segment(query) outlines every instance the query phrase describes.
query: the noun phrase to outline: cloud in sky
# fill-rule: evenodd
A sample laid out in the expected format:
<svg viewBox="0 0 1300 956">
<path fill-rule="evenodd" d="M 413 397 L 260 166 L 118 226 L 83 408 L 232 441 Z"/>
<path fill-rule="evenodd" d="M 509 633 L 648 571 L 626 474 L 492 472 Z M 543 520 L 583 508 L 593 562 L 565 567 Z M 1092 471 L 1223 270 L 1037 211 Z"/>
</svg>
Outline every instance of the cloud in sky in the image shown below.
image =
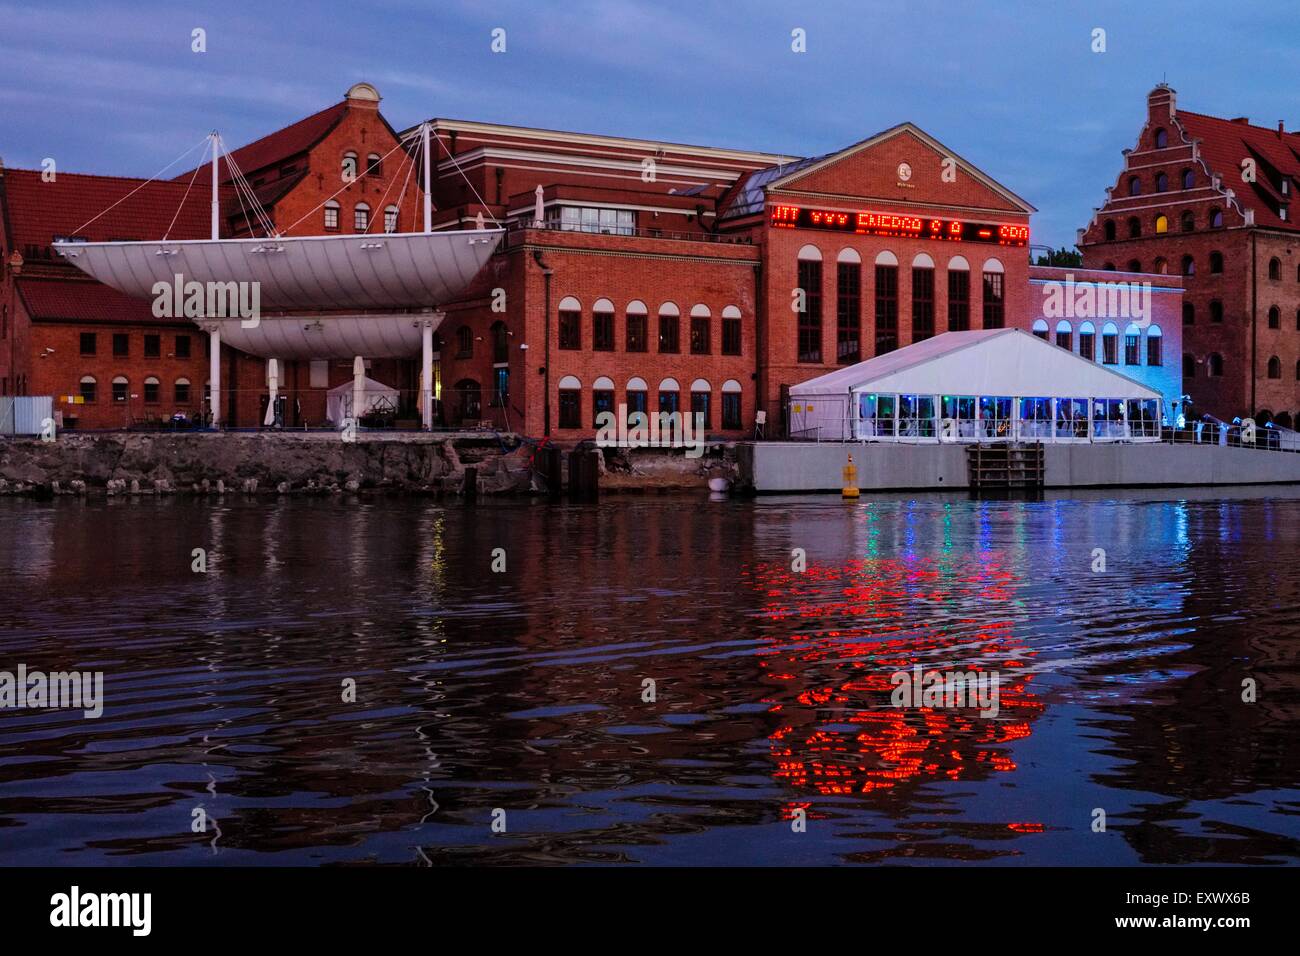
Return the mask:
<svg viewBox="0 0 1300 956">
<path fill-rule="evenodd" d="M 1131 144 L 1144 119 L 1144 95 L 1162 76 L 1180 91 L 1180 107 L 1300 126 L 1289 78 L 1300 68 L 1300 20 L 1266 0 L 1239 1 L 1228 19 L 1220 6 L 1193 0 L 1171 3 L 932 0 L 832 3 L 596 0 L 561 3 L 392 0 L 238 5 L 226 2 L 157 4 L 91 0 L 73 5 L 0 3 L 0 155 L 12 166 L 33 166 L 52 155 L 63 169 L 148 176 L 214 126 L 233 144 L 246 142 L 335 102 L 357 79 L 373 81 L 385 96 L 384 113 L 399 128 L 433 115 L 812 155 L 846 145 L 909 119 L 1036 205 L 1035 241 L 1068 246 L 1120 169 L 1120 149 Z M 208 53 L 191 53 L 189 35 L 196 26 L 207 31 Z M 507 30 L 507 54 L 490 52 L 490 32 L 498 26 Z M 791 53 L 790 31 L 807 30 L 808 53 Z M 1091 32 L 1107 30 L 1107 53 L 1091 52 Z"/>
</svg>

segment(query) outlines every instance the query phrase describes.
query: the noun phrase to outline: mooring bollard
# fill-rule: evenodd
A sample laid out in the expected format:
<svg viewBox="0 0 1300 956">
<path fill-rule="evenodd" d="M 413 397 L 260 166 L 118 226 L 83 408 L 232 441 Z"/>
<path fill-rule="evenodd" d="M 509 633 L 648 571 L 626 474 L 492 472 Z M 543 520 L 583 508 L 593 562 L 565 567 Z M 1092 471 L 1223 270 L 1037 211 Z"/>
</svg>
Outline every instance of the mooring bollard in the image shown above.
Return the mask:
<svg viewBox="0 0 1300 956">
<path fill-rule="evenodd" d="M 847 499 L 855 499 L 859 497 L 859 492 L 856 466 L 850 452 L 846 464 L 842 470 L 842 498 Z"/>
</svg>

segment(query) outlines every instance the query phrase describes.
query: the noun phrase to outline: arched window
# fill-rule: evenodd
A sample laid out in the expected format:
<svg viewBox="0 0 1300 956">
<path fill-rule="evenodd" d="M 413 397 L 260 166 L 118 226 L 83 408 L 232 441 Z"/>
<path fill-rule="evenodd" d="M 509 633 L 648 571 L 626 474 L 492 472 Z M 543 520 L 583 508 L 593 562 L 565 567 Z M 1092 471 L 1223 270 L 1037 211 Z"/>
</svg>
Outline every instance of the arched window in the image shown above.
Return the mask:
<svg viewBox="0 0 1300 956">
<path fill-rule="evenodd" d="M 1130 217 L 1127 222 L 1129 238 L 1136 238 L 1141 236 L 1141 223 L 1139 217 Z"/>
<path fill-rule="evenodd" d="M 96 400 L 96 395 L 97 381 L 93 376 L 85 375 L 80 379 L 79 388 L 80 395 L 85 403 L 93 404 Z"/>
<path fill-rule="evenodd" d="M 1223 228 L 1223 214 L 1221 210 L 1216 208 L 1210 211 L 1209 222 L 1211 228 Z"/>
<path fill-rule="evenodd" d="M 1222 377 L 1223 373 L 1223 359 L 1220 353 L 1214 352 L 1209 355 L 1207 359 L 1207 372 L 1210 377 Z"/>
<path fill-rule="evenodd" d="M 1161 327 L 1153 324 L 1148 329 L 1146 335 L 1146 365 L 1158 367 L 1163 365 L 1163 358 L 1162 347 L 1163 339 Z"/>
<path fill-rule="evenodd" d="M 128 379 L 124 376 L 116 376 L 111 380 L 112 398 L 113 402 L 123 402 L 127 401 L 129 384 Z"/>
<path fill-rule="evenodd" d="M 615 308 L 613 302 L 606 298 L 600 298 L 593 304 L 592 319 L 592 347 L 594 351 L 613 351 L 615 347 Z"/>
<path fill-rule="evenodd" d="M 1185 326 L 1195 325 L 1195 307 L 1193 303 L 1189 302 L 1184 302 L 1182 306 L 1182 321 Z"/>
<path fill-rule="evenodd" d="M 1218 274 L 1223 272 L 1224 262 L 1222 253 L 1218 251 L 1211 251 L 1209 258 L 1209 270 L 1211 274 Z"/>
<path fill-rule="evenodd" d="M 1095 361 L 1095 326 L 1089 321 L 1084 321 L 1081 325 L 1079 331 L 1079 354 L 1090 361 Z"/>
<path fill-rule="evenodd" d="M 1196 361 L 1193 355 L 1189 353 L 1184 353 L 1182 360 L 1182 373 L 1184 379 L 1192 379 L 1195 377 Z"/>
<path fill-rule="evenodd" d="M 343 154 L 341 165 L 341 177 L 344 182 L 352 182 L 357 178 L 358 172 L 358 157 L 356 152 L 352 151 L 348 151 Z"/>
<path fill-rule="evenodd" d="M 1115 365 L 1119 362 L 1118 345 L 1119 334 L 1118 328 L 1113 322 L 1106 322 L 1102 330 L 1102 364 Z"/>
<path fill-rule="evenodd" d="M 367 203 L 359 202 L 354 206 L 354 230 L 357 232 L 365 232 L 368 230 L 370 218 L 370 208 Z"/>
<path fill-rule="evenodd" d="M 705 304 L 698 304 L 692 307 L 690 315 L 690 353 L 694 355 L 706 355 L 711 354 L 711 311 Z"/>
<path fill-rule="evenodd" d="M 380 155 L 376 153 L 371 153 L 367 156 L 366 167 L 366 176 L 382 177 L 383 173 L 382 164 L 382 159 Z"/>
<path fill-rule="evenodd" d="M 1181 264 L 1181 274 L 1185 276 L 1190 276 L 1195 275 L 1195 267 L 1194 258 L 1190 255 L 1184 255 Z"/>
<path fill-rule="evenodd" d="M 1162 257 L 1158 257 L 1153 264 L 1153 271 L 1157 274 L 1168 274 L 1168 267 L 1167 260 Z"/>
<path fill-rule="evenodd" d="M 614 404 L 615 386 L 613 380 L 605 376 L 600 376 L 593 382 L 592 397 L 593 428 L 600 428 L 600 416 L 604 413 L 615 414 Z"/>
<path fill-rule="evenodd" d="M 1268 327 L 1271 329 L 1280 329 L 1280 308 L 1275 305 L 1269 308 L 1268 313 Z"/>
<path fill-rule="evenodd" d="M 1109 219 L 1105 221 L 1103 228 L 1104 230 L 1104 237 L 1106 241 L 1113 241 L 1116 237 L 1116 226 L 1114 220 Z"/>
<path fill-rule="evenodd" d="M 917 342 L 932 337 L 935 331 L 935 272 L 933 259 L 927 253 L 919 253 L 914 258 L 912 265 L 912 341 Z"/>
<path fill-rule="evenodd" d="M 1296 379 L 1300 382 L 1300 360 L 1297 360 L 1296 367 Z"/>
<path fill-rule="evenodd" d="M 1270 379 L 1281 379 L 1281 364 L 1280 359 L 1276 356 L 1272 356 L 1268 359 L 1267 368 L 1267 377 Z"/>
<path fill-rule="evenodd" d="M 633 377 L 627 382 L 626 401 L 629 416 L 635 412 L 645 413 L 649 410 L 647 401 L 648 387 L 646 381 L 639 377 Z"/>
<path fill-rule="evenodd" d="M 1168 178 L 1166 174 L 1162 172 L 1157 174 L 1155 181 L 1156 192 L 1161 193 L 1166 192 L 1168 188 Z"/>
<path fill-rule="evenodd" d="M 384 211 L 384 231 L 387 233 L 395 233 L 398 229 L 398 219 L 399 211 L 397 205 L 387 205 Z"/>
<path fill-rule="evenodd" d="M 1139 177 L 1135 176 L 1129 178 L 1128 186 L 1129 194 L 1131 196 L 1136 196 L 1141 194 L 1141 183 Z"/>
<path fill-rule="evenodd" d="M 742 428 L 741 407 L 741 385 L 736 379 L 729 379 L 722 384 L 722 419 L 721 428 L 729 430 L 737 430 Z"/>
<path fill-rule="evenodd" d="M 188 404 L 191 400 L 191 384 L 188 378 L 182 377 L 175 380 L 174 385 L 174 401 L 178 404 Z"/>
<path fill-rule="evenodd" d="M 147 376 L 144 380 L 144 400 L 146 404 L 157 404 L 160 400 L 160 382 L 158 378 L 154 376 Z"/>
<path fill-rule="evenodd" d="M 577 298 L 570 296 L 565 296 L 560 302 L 558 308 L 558 348 L 565 350 L 580 350 L 582 345 L 581 326 L 581 304 Z"/>
<path fill-rule="evenodd" d="M 573 375 L 566 375 L 558 382 L 559 427 L 571 429 L 581 428 L 581 381 Z"/>
<path fill-rule="evenodd" d="M 1300 332 L 1300 307 L 1296 311 L 1296 330 Z"/>
<path fill-rule="evenodd" d="M 1167 147 L 1167 132 L 1164 128 L 1160 128 L 1155 131 L 1154 138 L 1154 144 L 1156 149 L 1162 149 Z"/>
<path fill-rule="evenodd" d="M 881 355 L 895 350 L 899 346 L 898 317 L 899 285 L 898 280 L 898 259 L 891 251 L 883 250 L 876 257 L 874 270 L 875 282 L 875 355 Z"/>
<path fill-rule="evenodd" d="M 732 304 L 723 308 L 721 316 L 721 354 L 737 356 L 742 355 L 742 315 L 740 309 Z"/>
<path fill-rule="evenodd" d="M 1189 210 L 1182 213 L 1180 219 L 1180 230 L 1185 233 L 1194 231 L 1195 223 L 1194 214 Z"/>
<path fill-rule="evenodd" d="M 694 421 L 702 421 L 705 429 L 712 428 L 711 389 L 710 383 L 706 380 L 701 378 L 692 382 L 690 391 L 691 411 Z"/>
<path fill-rule="evenodd" d="M 626 352 L 641 353 L 648 352 L 648 309 L 644 302 L 638 300 L 634 300 L 628 304 L 625 317 L 626 325 L 625 348 Z"/>
<path fill-rule="evenodd" d="M 490 338 L 492 345 L 492 359 L 494 364 L 507 363 L 509 358 L 508 341 L 509 337 L 508 330 L 504 321 L 497 320 L 490 328 Z"/>
<path fill-rule="evenodd" d="M 660 305 L 658 317 L 659 326 L 658 331 L 658 352 L 668 354 L 675 354 L 680 352 L 680 312 L 675 303 L 667 302 Z"/>
<path fill-rule="evenodd" d="M 1073 351 L 1073 344 L 1072 327 L 1069 321 L 1063 319 L 1057 322 L 1055 336 L 1057 345 L 1062 348 L 1068 351 Z"/>
<path fill-rule="evenodd" d="M 1168 232 L 1168 217 L 1162 214 L 1156 217 L 1155 224 L 1155 230 L 1157 234 L 1165 233 Z"/>
<path fill-rule="evenodd" d="M 990 258 L 984 263 L 983 270 L 982 308 L 983 312 L 983 328 L 988 329 L 1004 328 L 1004 283 L 1005 277 L 1003 264 L 997 258 Z"/>
<path fill-rule="evenodd" d="M 472 358 L 473 350 L 473 333 L 471 328 L 467 325 L 462 325 L 457 330 L 457 348 L 456 359 Z"/>
<path fill-rule="evenodd" d="M 680 410 L 679 386 L 676 380 L 670 377 L 662 380 L 658 388 L 658 408 L 660 412 L 674 413 Z"/>
<path fill-rule="evenodd" d="M 1139 366 L 1141 362 L 1141 329 L 1135 324 L 1130 324 L 1124 331 L 1124 364 L 1130 366 Z"/>
<path fill-rule="evenodd" d="M 1127 271 L 1131 273 L 1142 273 L 1142 266 L 1140 260 L 1136 259 L 1132 259 L 1128 262 Z"/>
<path fill-rule="evenodd" d="M 1192 189 L 1194 185 L 1194 174 L 1193 170 L 1189 168 L 1182 171 L 1181 176 L 1181 185 L 1184 190 Z"/>
<path fill-rule="evenodd" d="M 797 361 L 808 363 L 820 363 L 822 358 L 822 256 L 817 246 L 808 244 L 800 248 L 797 257 L 798 310 L 796 335 Z"/>
<path fill-rule="evenodd" d="M 1209 305 L 1210 319 L 1211 323 L 1223 323 L 1224 311 L 1222 302 L 1216 299 L 1211 301 Z"/>
<path fill-rule="evenodd" d="M 1049 338 L 1049 326 L 1046 320 L 1040 318 L 1034 321 L 1032 327 L 1032 334 L 1045 341 Z"/>
<path fill-rule="evenodd" d="M 337 231 L 339 227 L 340 205 L 336 200 L 329 200 L 325 203 L 324 210 L 324 229 L 327 231 Z"/>
<path fill-rule="evenodd" d="M 952 256 L 947 265 L 947 289 L 948 293 L 947 310 L 949 331 L 964 331 L 970 329 L 970 267 L 968 262 L 963 256 Z"/>
<path fill-rule="evenodd" d="M 1280 280 L 1281 276 L 1281 264 L 1279 259 L 1275 257 L 1270 259 L 1268 270 L 1268 278 L 1271 280 Z"/>
<path fill-rule="evenodd" d="M 1105 271 L 1117 271 L 1115 263 L 1110 261 L 1106 261 L 1103 267 Z"/>
</svg>

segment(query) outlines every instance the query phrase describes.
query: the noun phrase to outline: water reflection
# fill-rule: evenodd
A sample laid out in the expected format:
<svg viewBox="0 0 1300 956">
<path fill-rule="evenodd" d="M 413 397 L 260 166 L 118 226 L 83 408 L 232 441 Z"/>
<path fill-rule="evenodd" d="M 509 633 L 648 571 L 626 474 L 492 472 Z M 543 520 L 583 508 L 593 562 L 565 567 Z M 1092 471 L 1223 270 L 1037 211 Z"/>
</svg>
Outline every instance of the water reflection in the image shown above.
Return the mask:
<svg viewBox="0 0 1300 956">
<path fill-rule="evenodd" d="M 944 497 L 714 501 L 698 497 L 607 500 L 595 506 L 489 501 L 472 508 L 421 501 L 194 501 L 0 502 L 0 668 L 103 669 L 108 706 L 98 722 L 55 711 L 0 711 L 0 862 L 103 863 L 523 862 L 779 863 L 996 861 L 1049 863 L 1292 862 L 1297 858 L 1297 662 L 1300 496 L 1271 490 L 1223 497 L 1203 493 L 1085 494 L 1036 502 L 975 502 Z M 1001 712 L 891 707 L 889 674 L 915 666 L 999 672 Z M 191 833 L 192 812 L 201 807 L 217 824 L 205 834 Z M 1106 807 L 1109 834 L 1091 833 L 1091 810 Z M 193 548 L 207 550 L 210 573 L 191 572 Z M 1257 682 L 1258 703 L 1240 702 L 1244 679 Z M 808 812 L 807 833 L 791 832 L 793 809 Z M 791 572 L 793 549 L 807 552 L 807 571 Z M 496 808 L 507 811 L 506 833 L 489 828 Z M 493 573 L 493 549 L 504 549 L 507 573 Z M 1105 551 L 1106 572 L 1093 572 L 1096 549 Z"/>
</svg>

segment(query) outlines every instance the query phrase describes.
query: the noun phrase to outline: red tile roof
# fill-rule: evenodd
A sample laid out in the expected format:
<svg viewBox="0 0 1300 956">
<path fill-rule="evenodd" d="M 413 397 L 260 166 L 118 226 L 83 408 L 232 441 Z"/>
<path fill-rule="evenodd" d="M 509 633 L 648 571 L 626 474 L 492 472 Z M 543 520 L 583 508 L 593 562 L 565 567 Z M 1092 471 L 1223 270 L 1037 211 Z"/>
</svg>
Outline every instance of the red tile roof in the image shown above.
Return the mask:
<svg viewBox="0 0 1300 956">
<path fill-rule="evenodd" d="M 93 242 L 120 239 L 142 240 L 207 238 L 210 234 L 210 192 L 196 183 L 186 199 L 187 183 L 151 182 L 139 179 L 58 172 L 53 182 L 43 182 L 40 170 L 6 169 L 0 182 L 5 202 L 4 212 L 10 232 L 9 245 L 26 256 L 28 244 L 45 250 L 56 236 L 79 236 Z"/>
<path fill-rule="evenodd" d="M 68 320 L 93 323 L 173 324 L 175 319 L 156 319 L 152 313 L 152 305 L 149 300 L 130 297 L 100 283 L 80 278 L 23 278 L 16 280 L 17 291 L 33 320 Z"/>
<path fill-rule="evenodd" d="M 1225 188 L 1232 189 L 1243 208 L 1253 209 L 1256 225 L 1300 232 L 1300 222 L 1296 221 L 1300 206 L 1288 211 L 1290 219 L 1282 220 L 1275 211 L 1294 197 L 1294 191 L 1300 184 L 1300 135 L 1211 116 L 1179 110 L 1176 119 L 1190 137 L 1200 141 L 1200 155 L 1212 171 L 1220 175 Z M 1241 180 L 1241 162 L 1252 157 L 1257 163 L 1256 183 L 1251 184 Z M 1274 171 L 1291 180 L 1291 195 L 1283 196 L 1272 175 Z"/>
<path fill-rule="evenodd" d="M 251 179 L 256 172 L 307 151 L 318 142 L 340 121 L 348 108 L 345 100 L 233 151 L 232 155 L 237 169 Z M 232 178 L 227 158 L 223 155 L 220 168 L 221 182 L 228 182 Z M 177 176 L 175 180 L 188 180 L 193 173 L 192 169 Z"/>
</svg>

